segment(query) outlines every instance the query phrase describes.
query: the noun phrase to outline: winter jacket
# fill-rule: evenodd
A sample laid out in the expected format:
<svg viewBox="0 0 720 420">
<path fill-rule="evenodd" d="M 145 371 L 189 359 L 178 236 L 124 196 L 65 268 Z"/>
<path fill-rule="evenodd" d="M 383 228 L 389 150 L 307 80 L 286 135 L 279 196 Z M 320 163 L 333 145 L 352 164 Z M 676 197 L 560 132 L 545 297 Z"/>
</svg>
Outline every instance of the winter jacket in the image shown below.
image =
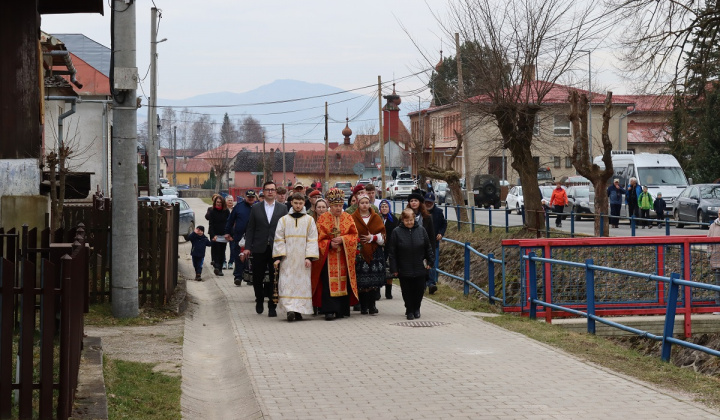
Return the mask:
<svg viewBox="0 0 720 420">
<path fill-rule="evenodd" d="M 654 202 L 653 208 L 656 213 L 659 217 L 659 218 L 663 218 L 665 214 L 667 206 L 666 207 L 666 202 L 661 198 L 657 198 Z"/>
<path fill-rule="evenodd" d="M 653 199 L 650 193 L 648 192 L 643 192 L 639 195 L 638 200 L 638 204 L 639 208 L 645 210 L 649 210 L 653 208 Z"/>
<path fill-rule="evenodd" d="M 192 245 L 191 252 L 191 257 L 204 257 L 206 254 L 206 248 L 211 246 L 212 243 L 207 236 L 203 235 L 198 235 L 193 230 L 188 236 L 188 241 L 190 241 Z"/>
<path fill-rule="evenodd" d="M 398 277 L 424 277 L 428 273 L 422 260 L 426 260 L 428 266 L 432 267 L 434 263 L 434 255 L 429 237 L 425 229 L 416 223 L 412 228 L 407 228 L 401 221 L 397 228 L 394 229 L 388 247 L 389 260 L 391 273 L 398 273 Z"/>
<path fill-rule="evenodd" d="M 392 238 L 392 233 L 398 226 L 400 222 L 397 215 L 392 214 L 392 220 L 383 217 L 383 221 L 386 231 L 386 238 Z M 387 260 L 388 256 L 388 248 L 387 244 L 389 239 L 386 239 L 386 244 L 384 248 L 385 259 Z"/>
<path fill-rule="evenodd" d="M 607 190 L 607 194 L 609 199 L 609 203 L 617 205 L 618 204 L 622 205 L 623 201 L 622 199 L 622 195 L 625 194 L 625 190 L 617 186 L 616 188 L 614 184 L 609 186 Z"/>
<path fill-rule="evenodd" d="M 567 195 L 566 191 L 562 188 L 555 188 L 552 192 L 550 203 L 551 206 L 565 206 L 568 202 Z"/>
<path fill-rule="evenodd" d="M 212 238 L 216 236 L 224 236 L 225 232 L 226 223 L 230 213 L 228 209 L 218 210 L 213 207 L 209 207 L 205 217 L 209 222 L 208 232 L 208 236 Z"/>
<path fill-rule="evenodd" d="M 436 204 L 429 212 L 431 216 L 433 223 L 433 227 L 435 231 L 433 237 L 431 237 L 431 241 L 437 242 L 435 239 L 438 233 L 444 236 L 447 228 L 447 223 L 442 210 Z"/>
<path fill-rule="evenodd" d="M 633 189 L 629 184 L 626 191 L 626 200 L 625 200 L 627 204 L 633 204 L 637 205 L 638 203 L 638 199 L 640 195 L 642 192 L 642 188 L 638 183 L 633 191 Z"/>
<path fill-rule="evenodd" d="M 248 224 L 250 212 L 253 206 L 244 201 L 235 205 L 229 216 L 225 225 L 224 232 L 226 234 L 230 234 L 235 242 L 240 241 L 244 235 Z"/>
</svg>

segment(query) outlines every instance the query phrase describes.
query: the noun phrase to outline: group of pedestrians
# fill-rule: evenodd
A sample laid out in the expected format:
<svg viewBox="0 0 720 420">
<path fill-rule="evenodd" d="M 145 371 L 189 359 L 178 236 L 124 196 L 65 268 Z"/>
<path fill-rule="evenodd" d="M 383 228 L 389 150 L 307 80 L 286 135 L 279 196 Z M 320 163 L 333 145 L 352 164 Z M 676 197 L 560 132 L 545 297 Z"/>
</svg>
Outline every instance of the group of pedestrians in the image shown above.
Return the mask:
<svg viewBox="0 0 720 420">
<path fill-rule="evenodd" d="M 624 188 L 620 186 L 620 179 L 613 179 L 613 184 L 608 187 L 607 192 L 610 204 L 610 225 L 614 228 L 618 228 L 620 215 L 622 207 L 624 194 L 627 207 L 628 217 L 632 217 L 639 218 L 638 223 L 642 229 L 653 227 L 653 223 L 650 219 L 650 210 L 655 210 L 658 227 L 664 221 L 667 208 L 665 200 L 662 197 L 662 193 L 658 192 L 654 199 L 648 191 L 648 187 L 639 185 L 637 178 L 633 177 L 629 179 L 629 184 Z"/>
<path fill-rule="evenodd" d="M 211 247 L 212 264 L 215 274 L 221 276 L 225 261 L 226 246 L 230 243 L 231 252 L 228 267 L 232 267 L 236 285 L 240 286 L 246 265 L 250 262 L 257 314 L 264 314 L 266 298 L 269 317 L 277 317 L 280 310 L 290 322 L 302 319 L 303 315 L 320 313 L 328 320 L 349 317 L 353 309 L 369 315 L 380 313 L 376 303 L 381 296 L 380 289 L 385 286 L 385 297 L 392 300 L 392 279 L 400 279 L 407 320 L 420 318 L 420 306 L 426 286 L 432 294 L 438 290 L 432 270 L 436 249 L 446 229 L 446 222 L 442 211 L 436 207 L 434 194 L 416 190 L 410 195 L 408 207 L 399 216 L 392 213 L 390 201 L 376 199 L 374 185 L 358 186 L 347 200 L 342 190 L 333 188 L 323 197 L 319 190 L 306 190 L 298 183 L 285 204 L 285 188 L 269 181 L 263 186 L 264 200 L 257 204 L 255 191 L 248 190 L 244 199 L 228 208 L 228 203 L 220 196 L 215 196 L 206 216 L 209 223 L 209 238 L 204 235 L 204 228 L 200 225 L 188 238 L 193 244 L 191 252 L 197 280 L 202 280 L 202 265 L 206 247 Z"/>
</svg>

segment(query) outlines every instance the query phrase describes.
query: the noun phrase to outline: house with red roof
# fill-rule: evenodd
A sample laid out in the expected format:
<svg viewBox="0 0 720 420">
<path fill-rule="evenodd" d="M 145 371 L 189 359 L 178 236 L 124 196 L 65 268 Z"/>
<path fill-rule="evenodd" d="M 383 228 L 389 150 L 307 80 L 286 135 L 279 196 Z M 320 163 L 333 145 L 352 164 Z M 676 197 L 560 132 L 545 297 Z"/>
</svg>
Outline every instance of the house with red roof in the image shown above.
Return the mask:
<svg viewBox="0 0 720 420">
<path fill-rule="evenodd" d="M 627 108 L 627 136 L 620 139 L 618 149 L 632 151 L 636 153 L 668 153 L 667 141 L 670 137 L 670 129 L 669 120 L 673 107 L 673 95 L 624 95 L 622 99 L 633 104 Z"/>
<path fill-rule="evenodd" d="M 359 163 L 365 165 L 368 159 L 368 155 L 372 155 L 372 153 L 362 151 L 342 150 L 340 151 L 331 151 L 328 155 L 328 169 L 329 175 L 328 184 L 331 188 L 336 182 L 350 182 L 354 184 L 358 177 L 353 168 Z M 309 185 L 315 181 L 325 182 L 325 153 L 316 151 L 300 151 L 295 154 L 293 169 L 295 180 L 301 182 L 305 185 Z"/>
<path fill-rule="evenodd" d="M 451 165 L 466 177 L 484 174 L 493 174 L 514 184 L 518 182 L 519 174 L 512 167 L 512 157 L 509 151 L 502 148 L 503 142 L 494 118 L 473 112 L 473 104 L 477 106 L 491 105 L 493 101 L 486 94 L 471 99 L 468 108 L 469 115 L 465 127 L 460 117 L 460 103 L 438 106 L 432 105 L 426 109 L 410 113 L 412 137 L 422 139 L 426 162 L 433 161 L 444 167 L 448 157 L 458 144 L 453 130 L 463 133 L 463 127 L 467 130 L 464 138 L 468 145 Z M 518 103 L 539 102 L 541 108 L 537 116 L 535 125 L 532 152 L 538 166 L 550 168 L 555 179 L 576 174 L 572 161 L 572 149 L 573 143 L 572 130 L 568 115 L 570 109 L 568 98 L 570 92 L 575 89 L 582 94 L 589 92 L 569 86 L 541 81 L 531 81 L 525 86 L 519 86 L 508 90 L 508 96 L 517 98 Z M 620 96 L 613 96 L 609 135 L 614 145 L 618 144 L 619 138 L 627 136 L 627 121 L 628 107 L 632 105 L 630 99 Z M 598 154 L 601 149 L 601 130 L 605 94 L 590 92 L 592 123 L 592 154 Z M 462 153 L 469 153 L 470 168 L 465 172 Z"/>
</svg>

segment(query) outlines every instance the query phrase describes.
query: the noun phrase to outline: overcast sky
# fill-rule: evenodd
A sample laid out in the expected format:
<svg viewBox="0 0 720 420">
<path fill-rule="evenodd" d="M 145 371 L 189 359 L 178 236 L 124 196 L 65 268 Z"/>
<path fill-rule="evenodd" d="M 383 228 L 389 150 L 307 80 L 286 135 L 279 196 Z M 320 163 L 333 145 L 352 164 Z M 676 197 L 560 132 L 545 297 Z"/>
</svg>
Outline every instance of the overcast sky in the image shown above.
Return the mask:
<svg viewBox="0 0 720 420">
<path fill-rule="evenodd" d="M 432 13 L 424 2 L 417 0 L 373 0 L 353 1 L 289 0 L 243 1 L 219 0 L 155 0 L 155 4 L 162 12 L 157 39 L 168 38 L 167 42 L 158 45 L 158 98 L 182 99 L 206 93 L 227 91 L 244 92 L 279 79 L 293 79 L 350 89 L 377 83 L 377 76 L 381 75 L 384 81 L 413 74 L 429 66 L 398 22 L 402 23 L 421 47 L 432 56 L 433 66 L 439 59 L 441 37 L 445 39 L 444 54 L 454 55 L 454 47 L 449 46 Z M 106 1 L 105 14 L 48 15 L 42 16 L 42 30 L 51 33 L 81 33 L 106 46 L 110 46 L 110 11 Z M 136 2 L 137 20 L 137 61 L 140 77 L 145 76 L 149 65 L 150 11 L 153 1 L 140 0 Z M 611 57 L 599 51 L 593 54 L 593 67 L 600 68 L 593 76 L 601 86 L 611 88 L 617 93 L 625 93 L 610 65 Z M 424 85 L 428 75 L 401 80 L 398 84 L 399 93 L 412 91 Z M 446 1 L 429 1 L 434 11 L 442 16 Z M 149 77 L 142 83 L 145 92 L 149 94 Z M 422 96 L 429 100 L 429 92 L 425 91 Z"/>
</svg>

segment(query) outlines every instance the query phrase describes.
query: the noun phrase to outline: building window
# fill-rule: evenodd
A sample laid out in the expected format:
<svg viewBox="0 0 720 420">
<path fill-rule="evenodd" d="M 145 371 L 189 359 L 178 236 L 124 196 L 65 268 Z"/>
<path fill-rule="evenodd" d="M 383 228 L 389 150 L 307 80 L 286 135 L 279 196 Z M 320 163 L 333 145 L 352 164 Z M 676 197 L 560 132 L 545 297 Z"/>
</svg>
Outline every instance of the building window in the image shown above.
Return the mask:
<svg viewBox="0 0 720 420">
<path fill-rule="evenodd" d="M 565 168 L 572 168 L 572 158 L 570 157 L 566 157 L 565 160 Z"/>
<path fill-rule="evenodd" d="M 554 156 L 553 158 L 554 164 L 554 168 L 560 168 L 561 166 L 561 157 L 559 156 Z"/>
<path fill-rule="evenodd" d="M 570 122 L 567 116 L 563 115 L 555 115 L 553 119 L 554 121 L 554 136 L 570 136 L 571 133 L 570 128 Z"/>
<path fill-rule="evenodd" d="M 540 135 L 540 120 L 539 115 L 536 115 L 535 118 L 535 122 L 533 128 L 533 135 L 536 136 Z"/>
</svg>

